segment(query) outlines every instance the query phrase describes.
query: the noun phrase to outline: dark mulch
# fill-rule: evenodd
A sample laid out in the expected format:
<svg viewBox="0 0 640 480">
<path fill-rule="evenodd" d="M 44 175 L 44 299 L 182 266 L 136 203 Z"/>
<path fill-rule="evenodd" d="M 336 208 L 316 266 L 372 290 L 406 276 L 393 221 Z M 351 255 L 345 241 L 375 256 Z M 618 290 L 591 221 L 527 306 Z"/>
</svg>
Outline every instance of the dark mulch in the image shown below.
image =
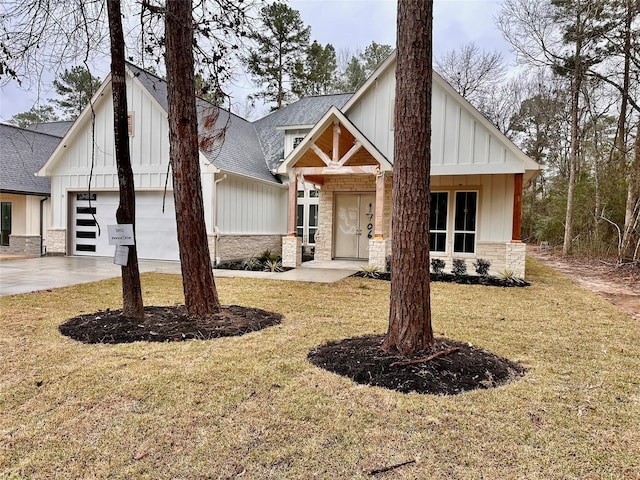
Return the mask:
<svg viewBox="0 0 640 480">
<path fill-rule="evenodd" d="M 507 384 L 525 375 L 526 369 L 517 363 L 468 344 L 444 338 L 436 339 L 435 345 L 431 350 L 408 358 L 384 353 L 380 347 L 384 337 L 379 335 L 352 338 L 328 343 L 312 350 L 308 355 L 309 362 L 319 367 L 349 378 L 357 383 L 391 389 L 404 393 L 415 392 L 422 394 L 453 395 L 476 389 L 487 389 Z M 436 353 L 455 348 L 459 349 L 425 362 L 393 367 L 392 363 L 425 358 Z"/>
<path fill-rule="evenodd" d="M 144 308 L 145 314 L 144 319 L 140 319 L 124 316 L 121 310 L 106 310 L 71 318 L 60 325 L 59 330 L 63 335 L 85 343 L 129 343 L 138 341 L 159 342 L 179 341 L 195 339 L 209 339 L 230 336 L 238 336 L 279 324 L 284 317 L 280 314 L 259 309 L 232 305 L 223 307 L 220 313 L 203 318 L 188 316 L 185 306 L 149 306 Z"/>
<path fill-rule="evenodd" d="M 466 275 L 455 275 L 447 273 L 430 273 L 430 282 L 440 282 L 464 284 L 475 285 L 481 285 L 503 287 L 524 287 L 532 285 L 525 280 L 514 278 L 503 278 L 492 276 Z M 352 275 L 352 277 L 361 277 L 389 281 L 391 280 L 391 272 L 381 272 L 369 273 L 360 271 Z"/>
</svg>

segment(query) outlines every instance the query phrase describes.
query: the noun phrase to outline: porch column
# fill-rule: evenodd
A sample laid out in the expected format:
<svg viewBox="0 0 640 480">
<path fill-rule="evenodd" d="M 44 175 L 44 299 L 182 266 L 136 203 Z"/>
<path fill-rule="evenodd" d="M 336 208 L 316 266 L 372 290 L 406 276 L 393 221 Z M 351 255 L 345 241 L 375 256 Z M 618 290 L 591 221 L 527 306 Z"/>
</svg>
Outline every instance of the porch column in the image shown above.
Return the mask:
<svg viewBox="0 0 640 480">
<path fill-rule="evenodd" d="M 385 177 L 384 172 L 378 172 L 376 175 L 376 195 L 375 218 L 375 238 L 380 239 L 384 238 L 384 209 L 385 187 Z"/>
<path fill-rule="evenodd" d="M 302 253 L 301 238 L 297 236 L 296 220 L 297 208 L 297 181 L 298 177 L 297 172 L 293 171 L 289 173 L 288 212 L 287 235 L 282 238 L 282 266 L 295 268 L 301 265 Z"/>
<path fill-rule="evenodd" d="M 522 207 L 523 185 L 523 173 L 514 174 L 514 188 L 513 209 L 512 232 L 512 242 L 518 243 L 521 242 Z"/>
<path fill-rule="evenodd" d="M 289 176 L 288 208 L 287 236 L 295 237 L 297 231 L 296 226 L 297 204 L 297 176 L 296 172 L 292 171 Z"/>
<path fill-rule="evenodd" d="M 375 219 L 375 225 L 374 238 L 369 240 L 369 265 L 379 268 L 382 271 L 386 271 L 386 241 L 384 238 L 384 215 L 385 181 L 384 172 L 376 172 L 376 196 Z"/>
</svg>

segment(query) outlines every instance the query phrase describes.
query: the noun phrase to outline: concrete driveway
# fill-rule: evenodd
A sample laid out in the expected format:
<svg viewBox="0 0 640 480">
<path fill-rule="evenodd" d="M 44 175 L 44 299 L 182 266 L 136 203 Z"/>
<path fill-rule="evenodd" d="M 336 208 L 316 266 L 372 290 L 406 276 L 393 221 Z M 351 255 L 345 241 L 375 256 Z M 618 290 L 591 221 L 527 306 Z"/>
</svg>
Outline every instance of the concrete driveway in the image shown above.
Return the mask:
<svg viewBox="0 0 640 480">
<path fill-rule="evenodd" d="M 104 257 L 74 257 L 50 256 L 35 258 L 25 258 L 0 261 L 0 296 L 24 293 L 87 283 L 121 276 L 121 267 L 114 264 L 112 258 Z M 332 283 L 357 272 L 364 262 L 352 262 L 348 261 L 328 262 L 313 261 L 304 263 L 302 267 L 281 273 L 226 270 L 214 270 L 214 277 L 246 277 L 279 280 Z M 151 272 L 181 274 L 180 262 L 173 261 L 139 260 L 140 273 Z"/>
</svg>

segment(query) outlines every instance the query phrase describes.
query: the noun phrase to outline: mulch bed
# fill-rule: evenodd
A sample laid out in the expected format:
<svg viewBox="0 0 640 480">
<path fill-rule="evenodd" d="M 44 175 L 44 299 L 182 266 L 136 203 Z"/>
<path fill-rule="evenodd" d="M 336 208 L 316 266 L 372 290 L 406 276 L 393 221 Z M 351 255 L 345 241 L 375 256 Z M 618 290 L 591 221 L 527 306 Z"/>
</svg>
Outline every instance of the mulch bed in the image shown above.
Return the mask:
<svg viewBox="0 0 640 480">
<path fill-rule="evenodd" d="M 430 282 L 442 282 L 463 284 L 492 286 L 503 287 L 526 287 L 532 285 L 525 280 L 514 278 L 502 278 L 491 276 L 467 275 L 457 275 L 446 273 L 430 273 Z M 361 271 L 350 276 L 357 277 L 370 278 L 380 280 L 391 281 L 391 272 L 380 272 L 370 273 Z"/>
<path fill-rule="evenodd" d="M 138 341 L 165 342 L 199 339 L 204 340 L 228 336 L 238 336 L 280 324 L 283 318 L 281 314 L 266 311 L 259 309 L 232 305 L 223 307 L 220 313 L 203 318 L 188 316 L 185 306 L 149 306 L 144 308 L 145 315 L 143 319 L 134 318 L 123 315 L 121 310 L 109 310 L 83 315 L 69 319 L 59 326 L 59 331 L 64 335 L 84 343 L 129 343 Z"/>
<path fill-rule="evenodd" d="M 308 354 L 309 361 L 319 367 L 351 379 L 356 383 L 386 388 L 405 393 L 414 392 L 422 394 L 447 395 L 456 395 L 470 390 L 494 388 L 512 382 L 525 374 L 526 369 L 519 364 L 481 349 L 470 344 L 443 338 L 436 339 L 434 347 L 429 351 L 420 353 L 411 357 L 403 357 L 384 353 L 380 347 L 384 338 L 381 334 L 340 340 L 317 347 Z M 416 360 L 420 362 L 408 363 Z"/>
</svg>

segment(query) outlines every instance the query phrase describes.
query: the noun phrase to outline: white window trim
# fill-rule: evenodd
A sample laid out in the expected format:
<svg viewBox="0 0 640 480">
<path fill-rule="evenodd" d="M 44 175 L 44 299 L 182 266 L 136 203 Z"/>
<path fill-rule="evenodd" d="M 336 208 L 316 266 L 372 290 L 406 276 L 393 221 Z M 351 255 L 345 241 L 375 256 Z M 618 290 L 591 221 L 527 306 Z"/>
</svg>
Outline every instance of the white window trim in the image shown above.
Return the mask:
<svg viewBox="0 0 640 480">
<path fill-rule="evenodd" d="M 480 197 L 479 190 L 473 189 L 468 190 L 463 189 L 459 190 L 454 190 L 453 207 L 451 220 L 452 222 L 452 234 L 451 251 L 454 256 L 474 256 L 477 254 L 478 234 L 478 216 L 480 208 L 479 207 Z M 476 193 L 475 229 L 474 231 L 466 230 L 457 230 L 455 227 L 455 220 L 457 196 L 458 193 Z M 455 252 L 455 235 L 458 233 L 474 234 L 474 245 L 473 252 Z"/>
</svg>

